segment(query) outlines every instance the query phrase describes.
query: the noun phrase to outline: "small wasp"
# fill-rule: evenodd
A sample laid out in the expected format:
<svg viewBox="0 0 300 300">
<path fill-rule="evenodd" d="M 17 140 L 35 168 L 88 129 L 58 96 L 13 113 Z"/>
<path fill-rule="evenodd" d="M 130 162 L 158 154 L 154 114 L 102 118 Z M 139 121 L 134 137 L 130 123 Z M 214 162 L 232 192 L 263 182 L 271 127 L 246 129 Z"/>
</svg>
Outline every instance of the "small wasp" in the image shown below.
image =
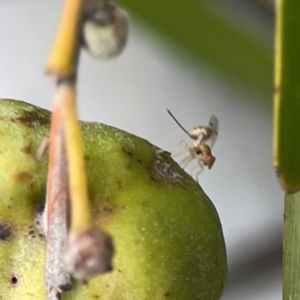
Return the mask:
<svg viewBox="0 0 300 300">
<path fill-rule="evenodd" d="M 193 159 L 196 159 L 199 164 L 191 169 L 191 174 L 197 168 L 201 169 L 195 174 L 198 181 L 198 177 L 203 170 L 205 166 L 211 169 L 216 159 L 212 154 L 211 150 L 217 138 L 218 132 L 218 121 L 217 116 L 211 115 L 208 126 L 199 126 L 195 127 L 188 131 L 180 124 L 171 112 L 167 110 L 170 115 L 183 131 L 191 137 L 195 141 L 193 146 L 190 148 L 186 142 L 182 140 L 177 146 L 174 150 L 172 156 L 175 157 L 183 153 L 187 152 L 188 156 L 183 159 L 179 164 L 183 169 L 186 168 Z M 178 151 L 181 146 L 183 146 L 185 150 Z"/>
</svg>

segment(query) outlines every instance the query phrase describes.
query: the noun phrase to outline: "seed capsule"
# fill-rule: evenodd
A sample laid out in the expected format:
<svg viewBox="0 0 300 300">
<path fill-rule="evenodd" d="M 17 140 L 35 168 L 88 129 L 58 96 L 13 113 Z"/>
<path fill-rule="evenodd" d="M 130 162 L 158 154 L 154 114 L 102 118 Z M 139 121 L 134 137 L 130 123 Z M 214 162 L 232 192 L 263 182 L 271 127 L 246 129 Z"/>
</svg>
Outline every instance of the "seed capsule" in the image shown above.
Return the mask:
<svg viewBox="0 0 300 300">
<path fill-rule="evenodd" d="M 119 8 L 109 3 L 97 3 L 86 7 L 83 15 L 82 32 L 82 42 L 83 46 L 89 53 L 98 58 L 103 59 L 109 59 L 118 56 L 123 50 L 127 41 L 128 31 L 128 19 L 126 14 Z"/>
</svg>

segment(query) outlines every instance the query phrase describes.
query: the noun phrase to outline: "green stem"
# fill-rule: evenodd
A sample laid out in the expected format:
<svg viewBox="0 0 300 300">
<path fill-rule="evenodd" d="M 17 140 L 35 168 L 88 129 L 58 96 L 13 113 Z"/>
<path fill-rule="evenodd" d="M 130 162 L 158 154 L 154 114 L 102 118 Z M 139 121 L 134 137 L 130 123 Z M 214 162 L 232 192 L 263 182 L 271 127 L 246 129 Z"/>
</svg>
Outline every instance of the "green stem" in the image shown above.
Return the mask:
<svg viewBox="0 0 300 300">
<path fill-rule="evenodd" d="M 300 193 L 290 195 L 286 195 L 285 200 L 284 228 L 283 249 L 283 300 L 296 300 L 300 299 Z"/>
</svg>

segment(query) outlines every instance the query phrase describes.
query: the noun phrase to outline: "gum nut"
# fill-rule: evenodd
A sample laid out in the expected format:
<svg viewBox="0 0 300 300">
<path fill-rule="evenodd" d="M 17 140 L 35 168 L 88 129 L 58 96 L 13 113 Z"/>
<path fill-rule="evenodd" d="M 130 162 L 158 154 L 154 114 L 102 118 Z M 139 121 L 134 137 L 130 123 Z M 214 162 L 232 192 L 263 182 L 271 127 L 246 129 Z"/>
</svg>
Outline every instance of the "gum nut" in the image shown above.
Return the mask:
<svg viewBox="0 0 300 300">
<path fill-rule="evenodd" d="M 159 149 L 143 139 L 119 129 L 98 123 L 82 122 L 89 194 L 95 226 L 100 228 L 113 238 L 114 252 L 112 263 L 112 271 L 95 277 L 86 285 L 74 282 L 71 290 L 62 294 L 62 300 L 139 300 L 143 299 L 152 300 L 166 299 L 179 300 L 219 300 L 227 278 L 227 269 L 225 245 L 220 221 L 215 207 L 200 186 L 174 162 L 168 153 Z M 47 154 L 41 163 L 35 160 L 35 151 L 49 132 L 50 112 L 20 101 L 0 100 L 0 191 L 0 296 L 6 300 L 27 300 L 46 299 L 45 270 L 45 238 L 39 234 L 36 227 L 44 200 L 46 190 Z"/>
</svg>

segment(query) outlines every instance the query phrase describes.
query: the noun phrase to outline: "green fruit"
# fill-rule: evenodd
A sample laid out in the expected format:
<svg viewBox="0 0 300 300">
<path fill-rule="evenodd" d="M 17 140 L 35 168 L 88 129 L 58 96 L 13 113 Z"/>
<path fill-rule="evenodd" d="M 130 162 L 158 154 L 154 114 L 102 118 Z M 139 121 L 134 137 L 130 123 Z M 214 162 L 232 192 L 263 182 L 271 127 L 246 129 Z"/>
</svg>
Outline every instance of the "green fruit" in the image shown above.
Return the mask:
<svg viewBox="0 0 300 300">
<path fill-rule="evenodd" d="M 198 184 L 175 163 L 166 152 L 160 153 L 156 147 L 142 139 L 118 129 L 97 123 L 82 122 L 82 127 L 84 139 L 85 155 L 88 177 L 89 194 L 96 223 L 113 236 L 116 253 L 113 262 L 114 271 L 97 277 L 84 286 L 74 282 L 72 290 L 63 294 L 62 299 L 67 300 L 158 300 L 162 299 L 183 300 L 216 300 L 220 298 L 227 277 L 226 254 L 221 225 L 215 208 Z M 40 143 L 49 132 L 50 115 L 48 111 L 20 101 L 0 100 L 0 243 L 0 300 L 19 300 L 46 299 L 44 276 L 45 240 L 36 229 L 36 217 L 45 198 L 47 159 L 42 162 L 36 162 L 34 155 Z"/>
</svg>

